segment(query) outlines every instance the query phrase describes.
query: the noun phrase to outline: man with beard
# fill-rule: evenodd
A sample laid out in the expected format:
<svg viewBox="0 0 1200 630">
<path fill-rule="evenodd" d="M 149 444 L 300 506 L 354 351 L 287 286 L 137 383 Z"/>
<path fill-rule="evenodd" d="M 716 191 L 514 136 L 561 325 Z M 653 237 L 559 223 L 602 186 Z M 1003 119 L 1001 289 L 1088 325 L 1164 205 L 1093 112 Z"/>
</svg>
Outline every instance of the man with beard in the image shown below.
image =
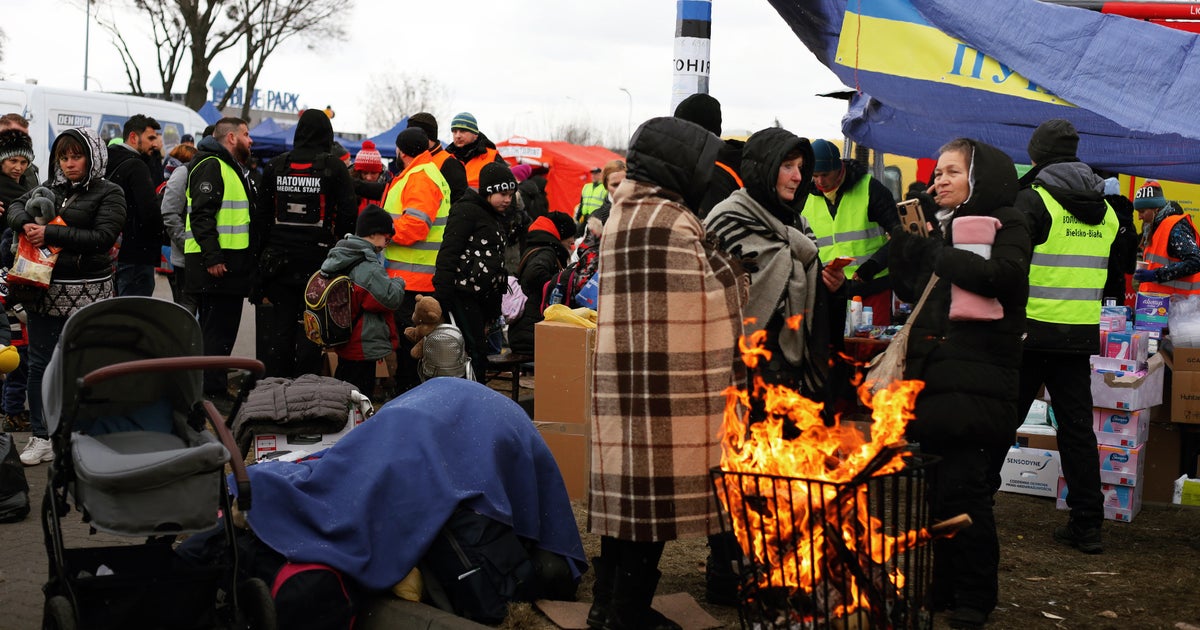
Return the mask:
<svg viewBox="0 0 1200 630">
<path fill-rule="evenodd" d="M 126 121 L 123 128 L 123 143 L 108 145 L 108 160 L 105 178 L 122 188 L 128 208 L 118 256 L 116 283 L 118 296 L 153 296 L 155 282 L 155 268 L 160 261 L 163 236 L 163 227 L 159 204 L 155 191 L 155 178 L 147 163 L 156 146 L 161 146 L 160 125 L 154 118 L 141 114 L 135 114 Z M 161 180 L 161 166 L 157 171 Z"/>
<path fill-rule="evenodd" d="M 246 121 L 227 116 L 216 123 L 212 136 L 204 138 L 198 145 L 199 151 L 191 163 L 187 194 L 187 214 L 184 239 L 185 267 L 193 271 L 186 276 L 186 291 L 196 295 L 198 315 L 202 330 L 205 354 L 229 356 L 237 336 L 243 305 L 250 288 L 256 257 L 252 242 L 253 191 L 245 169 L 250 157 L 251 140 Z M 228 398 L 226 375 L 222 369 L 206 372 L 204 379 L 204 393 L 219 400 Z"/>
</svg>

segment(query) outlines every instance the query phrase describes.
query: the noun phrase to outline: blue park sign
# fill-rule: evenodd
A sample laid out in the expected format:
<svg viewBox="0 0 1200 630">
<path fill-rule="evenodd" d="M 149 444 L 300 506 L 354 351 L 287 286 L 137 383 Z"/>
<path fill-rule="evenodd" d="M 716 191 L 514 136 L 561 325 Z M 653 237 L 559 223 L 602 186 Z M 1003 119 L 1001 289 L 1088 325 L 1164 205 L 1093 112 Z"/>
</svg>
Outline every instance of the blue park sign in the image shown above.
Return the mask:
<svg viewBox="0 0 1200 630">
<path fill-rule="evenodd" d="M 264 90 L 256 89 L 250 99 L 251 108 L 262 111 L 271 111 L 289 113 L 298 113 L 300 109 L 298 104 L 299 94 L 272 90 Z M 211 101 L 214 105 L 218 104 L 230 88 L 227 81 L 221 72 L 217 71 L 209 85 L 211 89 Z M 233 89 L 227 105 L 234 107 L 241 107 L 245 101 L 244 88 L 238 86 Z"/>
</svg>

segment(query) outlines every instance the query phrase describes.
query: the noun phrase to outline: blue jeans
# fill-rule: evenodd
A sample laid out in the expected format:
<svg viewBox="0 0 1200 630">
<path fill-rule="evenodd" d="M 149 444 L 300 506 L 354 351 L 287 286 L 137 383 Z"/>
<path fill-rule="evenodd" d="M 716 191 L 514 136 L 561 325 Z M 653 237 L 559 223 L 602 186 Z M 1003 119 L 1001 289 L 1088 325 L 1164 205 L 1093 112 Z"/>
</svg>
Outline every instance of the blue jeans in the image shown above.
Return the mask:
<svg viewBox="0 0 1200 630">
<path fill-rule="evenodd" d="M 20 363 L 15 370 L 6 375 L 3 385 L 3 396 L 0 405 L 4 413 L 11 415 L 17 415 L 25 411 L 26 401 L 26 393 L 29 371 L 27 346 L 17 346 Z"/>
<path fill-rule="evenodd" d="M 29 359 L 28 396 L 31 430 L 34 437 L 48 438 L 49 434 L 43 414 L 44 404 L 42 392 L 43 375 L 64 327 L 67 318 L 47 316 L 28 311 L 27 331 L 28 335 L 28 355 Z"/>
<path fill-rule="evenodd" d="M 155 265 L 117 263 L 116 286 L 118 296 L 138 296 L 153 297 L 155 285 Z"/>
</svg>

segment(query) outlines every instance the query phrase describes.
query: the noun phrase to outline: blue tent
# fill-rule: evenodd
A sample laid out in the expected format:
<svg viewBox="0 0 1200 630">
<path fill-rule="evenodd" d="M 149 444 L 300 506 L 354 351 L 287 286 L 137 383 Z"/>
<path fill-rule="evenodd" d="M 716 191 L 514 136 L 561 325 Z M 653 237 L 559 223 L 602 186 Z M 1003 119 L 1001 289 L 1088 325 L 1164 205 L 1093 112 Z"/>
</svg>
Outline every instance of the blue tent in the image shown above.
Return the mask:
<svg viewBox="0 0 1200 630">
<path fill-rule="evenodd" d="M 271 118 L 265 118 L 249 131 L 252 142 L 252 151 L 256 154 L 267 154 L 272 155 L 282 153 L 291 149 L 294 135 L 294 126 L 283 126 Z"/>
<path fill-rule="evenodd" d="M 1197 35 L 1133 19 L 1031 0 L 995 0 L 968 3 L 956 0 L 769 0 L 807 48 L 855 92 L 842 123 L 843 132 L 856 142 L 881 151 L 914 157 L 935 157 L 939 146 L 959 135 L 975 138 L 1000 147 L 1018 163 L 1028 163 L 1027 142 L 1036 126 L 1050 118 L 1068 118 L 1080 132 L 1079 158 L 1092 166 L 1129 174 L 1200 184 L 1200 128 L 1194 123 L 1200 84 L 1200 42 Z"/>
<path fill-rule="evenodd" d="M 376 146 L 381 155 L 386 158 L 393 159 L 396 157 L 396 139 L 400 132 L 408 127 L 408 118 L 406 115 L 391 128 L 375 136 L 368 138 L 377 145 Z"/>
<path fill-rule="evenodd" d="M 220 111 L 210 102 L 206 101 L 202 107 L 198 110 L 198 114 L 204 119 L 207 124 L 214 125 L 223 117 Z"/>
</svg>

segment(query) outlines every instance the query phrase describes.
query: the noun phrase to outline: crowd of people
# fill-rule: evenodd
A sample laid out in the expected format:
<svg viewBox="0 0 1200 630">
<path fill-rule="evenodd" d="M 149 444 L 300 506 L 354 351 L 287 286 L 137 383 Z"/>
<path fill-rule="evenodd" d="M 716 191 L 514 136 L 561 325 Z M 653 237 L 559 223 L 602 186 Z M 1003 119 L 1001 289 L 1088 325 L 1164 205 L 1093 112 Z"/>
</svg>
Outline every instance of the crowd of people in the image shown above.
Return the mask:
<svg viewBox="0 0 1200 630">
<path fill-rule="evenodd" d="M 386 166 L 372 142 L 353 155 L 338 149 L 327 113 L 305 110 L 296 125 L 294 149 L 270 159 L 256 179 L 249 172 L 252 142 L 246 120 L 222 117 L 196 144 L 181 143 L 162 161 L 158 122 L 140 114 L 127 120 L 121 140 L 106 147 L 92 129 L 65 129 L 53 142 L 46 176 L 36 173 L 26 121 L 12 114 L 0 118 L 0 195 L 7 223 L 3 263 L 11 268 L 14 243 L 60 248 L 48 288 L 9 282 L 3 328 L 22 348 L 22 370 L 8 376 L 2 402 L 7 426 L 33 432 L 20 458 L 27 466 L 52 460 L 39 384 L 68 316 L 89 303 L 116 295 L 151 295 L 161 244 L 170 244 L 172 298 L 200 320 L 205 355 L 230 355 L 246 301 L 255 306 L 258 353 L 270 376 L 291 377 L 322 371 L 322 352 L 302 328 L 305 282 L 316 272 L 348 274 L 354 284 L 352 339 L 336 348 L 336 376 L 376 395 L 376 363 L 396 353 L 394 396 L 421 383 L 419 359 L 407 334 L 417 302 L 432 296 L 461 333 L 476 376 L 482 380 L 495 352 L 534 353 L 534 327 L 548 303 L 548 284 L 574 260 L 595 260 L 599 285 L 591 447 L 589 529 L 602 537 L 588 626 L 613 629 L 678 627 L 650 607 L 666 541 L 707 534 L 713 551 L 706 574 L 709 600 L 731 604 L 738 580 L 729 564 L 736 548 L 718 530 L 708 471 L 717 464 L 727 386 L 748 384 L 738 339 L 761 330 L 770 356 L 754 373 L 765 381 L 788 386 L 834 409 L 849 380 L 841 356 L 846 302 L 856 298 L 883 315 L 892 313 L 893 295 L 910 304 L 928 295 L 912 325 L 904 377 L 925 381 L 907 437 L 942 459 L 931 493 L 934 519 L 967 513 L 975 524 L 952 539 L 936 541 L 932 605 L 956 628 L 983 627 L 998 600 L 999 544 L 991 508 L 1003 458 L 1037 391 L 1044 385 L 1053 399 L 1071 512 L 1053 538 L 1087 553 L 1102 553 L 1102 508 L 1086 357 L 1097 347 L 1101 298 L 1124 296 L 1126 273 L 1154 291 L 1200 294 L 1200 249 L 1192 220 L 1151 181 L 1131 203 L 1076 156 L 1079 136 L 1068 120 L 1048 120 L 1032 134 L 1027 153 L 1033 168 L 1019 179 L 1012 158 L 978 139 L 952 139 L 941 149 L 932 179 L 911 189 L 930 209 L 926 235 L 901 226 L 892 193 L 829 140 L 809 140 L 777 126 L 753 133 L 746 141 L 722 140 L 720 103 L 701 93 L 684 100 L 673 116 L 650 119 L 634 132 L 626 158 L 595 166 L 575 209 L 547 207 L 544 169 L 506 163 L 469 111 L 453 116 L 444 146 L 433 114 L 416 112 L 396 139 L 397 159 Z M 226 373 L 205 373 L 204 395 L 217 402 L 230 402 Z M 955 234 L 977 233 L 983 225 L 992 247 L 983 252 Z M 1136 210 L 1145 226 L 1140 247 L 1132 218 Z M 1145 266 L 1133 272 L 1138 248 L 1145 251 Z M 1086 223 L 1086 239 L 1070 228 Z M 515 310 L 504 303 L 518 291 Z"/>
</svg>

